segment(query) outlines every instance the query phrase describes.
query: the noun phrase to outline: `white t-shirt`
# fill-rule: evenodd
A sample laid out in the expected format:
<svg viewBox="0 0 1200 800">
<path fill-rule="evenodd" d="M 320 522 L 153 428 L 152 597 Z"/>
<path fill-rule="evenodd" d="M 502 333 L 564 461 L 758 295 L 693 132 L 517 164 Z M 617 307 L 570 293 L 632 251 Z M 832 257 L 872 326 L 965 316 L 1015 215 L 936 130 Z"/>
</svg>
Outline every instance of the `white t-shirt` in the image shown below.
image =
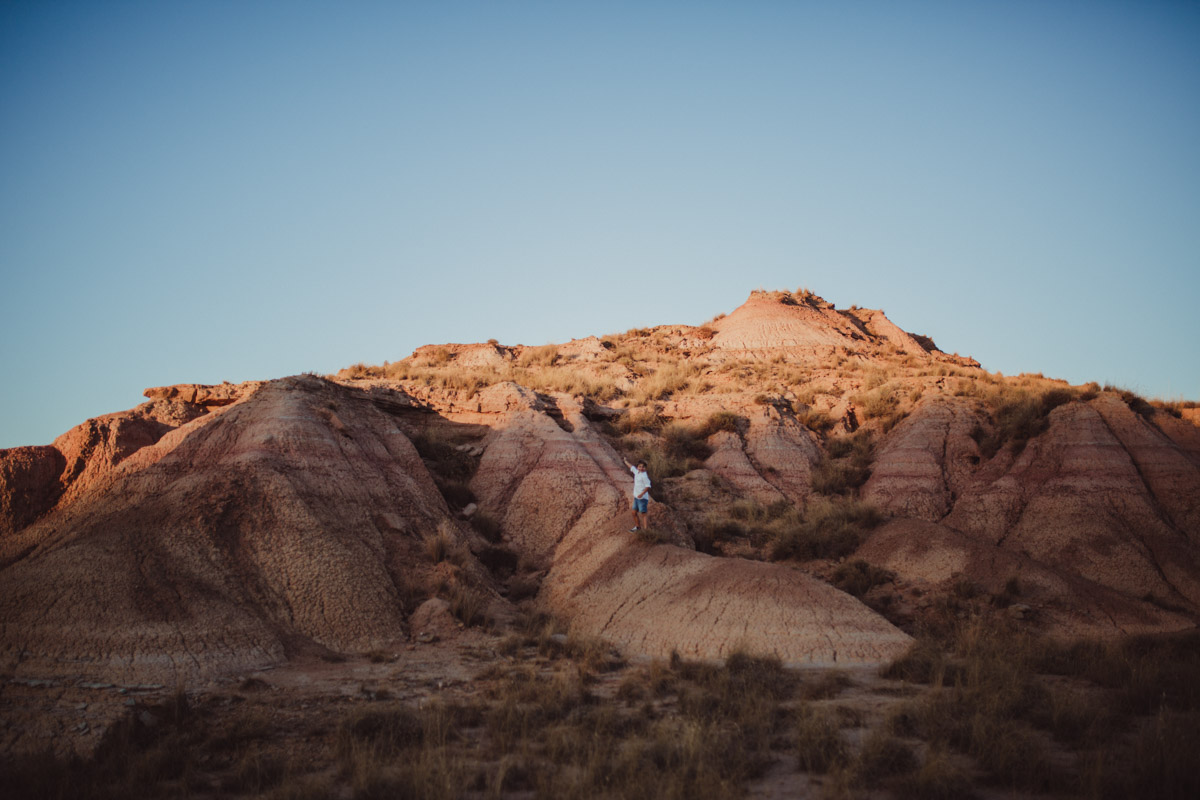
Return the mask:
<svg viewBox="0 0 1200 800">
<path fill-rule="evenodd" d="M 633 495 L 635 499 L 641 497 L 643 491 L 648 491 L 651 487 L 649 475 L 647 471 L 639 471 L 636 466 L 629 467 L 634 476 L 634 482 Z"/>
</svg>

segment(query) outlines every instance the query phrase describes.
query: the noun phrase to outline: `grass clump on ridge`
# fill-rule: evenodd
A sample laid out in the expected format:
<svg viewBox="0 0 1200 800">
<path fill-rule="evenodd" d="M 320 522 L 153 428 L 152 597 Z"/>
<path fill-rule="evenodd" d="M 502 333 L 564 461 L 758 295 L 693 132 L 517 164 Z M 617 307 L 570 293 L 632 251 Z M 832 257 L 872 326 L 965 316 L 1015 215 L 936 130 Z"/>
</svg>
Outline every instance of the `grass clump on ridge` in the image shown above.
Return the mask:
<svg viewBox="0 0 1200 800">
<path fill-rule="evenodd" d="M 1010 387 L 1003 387 L 984 396 L 985 403 L 990 407 L 993 425 L 990 431 L 977 424 L 971 435 L 978 445 L 982 456 L 989 460 L 1006 444 L 1014 457 L 1022 451 L 1030 439 L 1035 438 L 1047 429 L 1049 415 L 1052 410 L 1075 399 L 1075 392 L 1064 388 L 1054 388 L 1038 393 Z"/>
<path fill-rule="evenodd" d="M 738 434 L 746 418 L 732 412 L 724 411 L 718 411 L 711 414 L 699 428 L 698 434 L 706 439 L 718 432 L 724 431 Z"/>
</svg>

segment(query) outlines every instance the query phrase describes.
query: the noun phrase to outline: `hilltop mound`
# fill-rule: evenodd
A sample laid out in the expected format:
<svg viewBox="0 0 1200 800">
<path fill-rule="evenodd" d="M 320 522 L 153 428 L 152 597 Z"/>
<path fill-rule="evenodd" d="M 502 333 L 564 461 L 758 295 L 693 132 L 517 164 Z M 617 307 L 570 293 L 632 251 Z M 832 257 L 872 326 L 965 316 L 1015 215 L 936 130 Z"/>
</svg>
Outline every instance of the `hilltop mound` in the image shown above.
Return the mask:
<svg viewBox="0 0 1200 800">
<path fill-rule="evenodd" d="M 882 311 L 858 309 L 840 310 L 812 293 L 754 292 L 742 306 L 712 324 L 716 334 L 712 339 L 713 347 L 724 350 L 772 351 L 808 350 L 825 355 L 835 348 L 866 348 L 877 349 L 889 345 L 894 352 L 923 356 L 928 352 L 917 339 L 903 331 L 888 320 Z"/>
</svg>

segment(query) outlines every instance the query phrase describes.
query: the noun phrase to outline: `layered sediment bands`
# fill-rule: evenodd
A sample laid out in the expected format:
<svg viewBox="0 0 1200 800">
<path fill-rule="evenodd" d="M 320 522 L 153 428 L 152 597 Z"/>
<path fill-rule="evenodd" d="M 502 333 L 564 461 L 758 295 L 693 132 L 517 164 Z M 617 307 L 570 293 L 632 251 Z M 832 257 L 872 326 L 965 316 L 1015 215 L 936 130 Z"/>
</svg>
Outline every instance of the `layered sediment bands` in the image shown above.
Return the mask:
<svg viewBox="0 0 1200 800">
<path fill-rule="evenodd" d="M 1046 623 L 1060 632 L 1118 633 L 1189 628 L 1200 605 L 1200 565 L 1195 544 L 1199 529 L 1200 463 L 1187 449 L 1158 426 L 1162 424 L 1186 444 L 1193 432 L 1165 414 L 1154 414 L 1154 423 L 1133 412 L 1116 394 L 1105 394 L 1088 402 L 1072 401 L 1050 412 L 1047 429 L 1013 455 L 1007 445 L 990 461 L 972 469 L 980 457 L 968 432 L 982 413 L 956 397 L 928 401 L 891 432 L 878 449 L 872 476 L 863 495 L 897 519 L 872 537 L 858 554 L 911 580 L 946 583 L 956 571 L 998 592 L 1008 576 L 1033 576 Z"/>
<path fill-rule="evenodd" d="M 937 521 L 949 513 L 956 499 L 972 478 L 972 464 L 980 461 L 979 449 L 969 434 L 979 421 L 979 414 L 965 401 L 947 399 L 925 402 L 895 428 L 877 449 L 871 476 L 863 488 L 863 497 L 891 516 Z"/>
<path fill-rule="evenodd" d="M 576 630 L 608 639 L 630 656 L 668 656 L 673 652 L 694 658 L 719 659 L 740 648 L 752 653 L 776 655 L 788 663 L 820 664 L 879 663 L 898 656 L 910 643 L 909 637 L 851 597 L 787 567 L 737 559 L 719 559 L 672 545 L 648 546 L 626 531 L 629 475 L 616 453 L 593 431 L 578 407 L 560 406 L 572 431 L 567 432 L 533 409 L 510 411 L 490 438 L 473 485 L 485 509 L 499 510 L 514 543 L 549 567 L 538 599 L 550 610 L 567 618 Z M 652 503 L 651 525 L 669 531 L 679 526 L 666 507 Z"/>
<path fill-rule="evenodd" d="M 287 643 L 302 638 L 336 650 L 360 650 L 403 635 L 404 623 L 397 583 L 416 558 L 421 537 L 448 516 L 447 508 L 410 441 L 364 394 L 309 377 L 275 381 L 220 413 L 174 431 L 118 465 L 111 478 L 26 530 L 36 543 L 32 551 L 0 573 L 0 645 L 6 668 L 98 674 L 108 679 L 169 681 L 270 664 L 286 657 Z"/>
<path fill-rule="evenodd" d="M 171 431 L 205 414 L 202 407 L 176 400 L 155 400 L 126 411 L 90 419 L 58 437 L 52 445 L 0 450 L 0 566 L 29 547 L 28 538 L 19 533 L 59 504 L 68 506 L 77 498 L 112 478 L 118 465 L 144 448 L 155 443 Z"/>
<path fill-rule="evenodd" d="M 811 475 L 813 467 L 822 457 L 814 434 L 791 417 L 782 417 L 773 407 L 765 406 L 758 416 L 750 416 L 751 423 L 746 438 L 746 452 L 765 479 L 794 503 L 802 504 L 811 492 Z"/>
<path fill-rule="evenodd" d="M 1089 403 L 1073 402 L 1052 411 L 1047 432 L 1031 441 L 1001 476 L 995 477 L 985 468 L 975 483 L 967 487 L 943 523 L 1005 549 L 1023 552 L 1042 563 L 1138 598 L 1149 597 L 1196 611 L 1200 606 L 1200 564 L 1189 538 L 1194 535 L 1195 499 L 1200 493 L 1200 471 L 1169 440 L 1114 397 L 1101 397 Z"/>
</svg>

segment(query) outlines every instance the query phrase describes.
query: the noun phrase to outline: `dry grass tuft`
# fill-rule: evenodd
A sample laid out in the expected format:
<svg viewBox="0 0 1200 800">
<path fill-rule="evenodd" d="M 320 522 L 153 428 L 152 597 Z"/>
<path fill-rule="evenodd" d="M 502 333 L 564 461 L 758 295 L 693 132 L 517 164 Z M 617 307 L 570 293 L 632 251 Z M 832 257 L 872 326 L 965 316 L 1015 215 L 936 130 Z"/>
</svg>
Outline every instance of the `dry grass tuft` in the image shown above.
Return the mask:
<svg viewBox="0 0 1200 800">
<path fill-rule="evenodd" d="M 527 368 L 536 366 L 547 367 L 552 366 L 559 360 L 559 349 L 557 345 L 550 344 L 545 346 L 523 349 L 517 361 L 518 366 Z"/>
<path fill-rule="evenodd" d="M 460 583 L 453 588 L 449 600 L 451 614 L 465 625 L 470 626 L 476 625 L 483 626 L 487 624 L 489 620 L 487 613 L 488 601 L 486 596 L 480 592 Z"/>
<path fill-rule="evenodd" d="M 692 364 L 668 363 L 638 383 L 631 396 L 635 404 L 640 405 L 669 398 L 674 393 L 684 391 L 699 372 L 699 368 Z"/>
<path fill-rule="evenodd" d="M 427 556 L 435 563 L 441 563 L 447 561 L 453 561 L 457 558 L 461 560 L 458 549 L 455 543 L 456 539 L 450 531 L 445 522 L 438 525 L 436 533 L 427 534 L 422 540 L 423 548 Z"/>
<path fill-rule="evenodd" d="M 861 559 L 856 559 L 839 565 L 833 574 L 832 579 L 833 585 L 845 592 L 860 598 L 867 594 L 870 590 L 876 586 L 888 583 L 895 579 L 895 574 L 891 571 L 873 566 Z"/>
<path fill-rule="evenodd" d="M 801 424 L 818 433 L 824 433 L 831 429 L 834 425 L 835 421 L 827 412 L 808 407 L 796 409 L 795 413 L 797 421 Z"/>
<path fill-rule="evenodd" d="M 641 409 L 626 413 L 618 420 L 616 427 L 622 433 L 627 435 L 645 431 L 655 433 L 663 427 L 664 422 L 662 418 L 651 409 Z"/>
<path fill-rule="evenodd" d="M 864 484 L 871 474 L 871 466 L 874 456 L 874 445 L 870 432 L 861 430 L 852 435 L 831 439 L 826 446 L 826 456 L 812 472 L 811 483 L 813 490 L 819 494 L 828 495 L 841 495 L 849 493 Z"/>
<path fill-rule="evenodd" d="M 800 770 L 807 772 L 821 774 L 827 773 L 834 767 L 845 764 L 848 759 L 848 748 L 840 733 L 840 723 L 835 714 L 824 708 L 806 705 L 798 711 L 795 726 L 796 751 Z"/>
<path fill-rule="evenodd" d="M 679 422 L 671 422 L 663 427 L 661 434 L 665 451 L 668 457 L 679 460 L 687 460 L 702 461 L 710 456 L 712 451 L 705 441 L 707 435 L 703 429 L 697 429 Z"/>
<path fill-rule="evenodd" d="M 858 780 L 869 785 L 874 785 L 884 779 L 911 772 L 917 769 L 918 761 L 912 748 L 884 729 L 875 729 L 866 737 L 853 768 Z"/>
</svg>

